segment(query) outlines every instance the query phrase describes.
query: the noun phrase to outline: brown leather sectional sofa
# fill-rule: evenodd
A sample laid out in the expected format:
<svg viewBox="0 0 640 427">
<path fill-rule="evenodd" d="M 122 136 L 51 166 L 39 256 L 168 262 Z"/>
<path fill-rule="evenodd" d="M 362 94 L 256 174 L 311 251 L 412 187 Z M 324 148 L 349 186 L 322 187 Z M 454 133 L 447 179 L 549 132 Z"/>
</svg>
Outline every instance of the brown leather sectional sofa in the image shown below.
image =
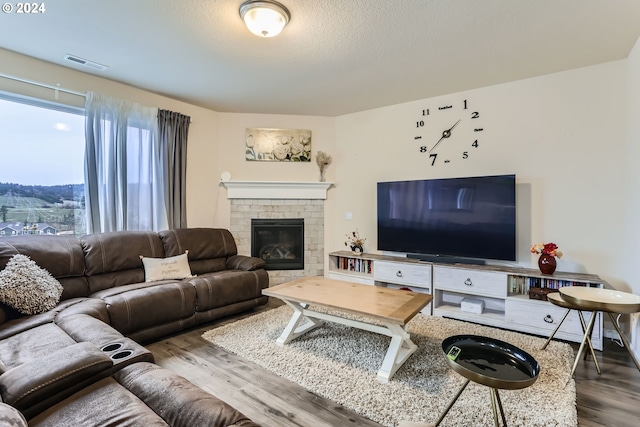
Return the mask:
<svg viewBox="0 0 640 427">
<path fill-rule="evenodd" d="M 268 302 L 260 291 L 268 286 L 268 277 L 261 259 L 238 255 L 234 239 L 227 229 L 192 228 L 155 232 L 130 231 L 87 235 L 79 238 L 58 236 L 21 236 L 0 238 L 0 271 L 14 254 L 24 254 L 51 273 L 63 286 L 62 298 L 56 308 L 41 314 L 25 316 L 0 303 L 0 424 L 22 426 L 25 418 L 31 426 L 256 426 L 238 411 L 175 374 L 154 364 L 153 355 L 139 344 L 218 318 L 250 309 Z M 192 278 L 145 282 L 145 273 L 140 257 L 164 258 L 179 255 L 187 252 Z"/>
</svg>

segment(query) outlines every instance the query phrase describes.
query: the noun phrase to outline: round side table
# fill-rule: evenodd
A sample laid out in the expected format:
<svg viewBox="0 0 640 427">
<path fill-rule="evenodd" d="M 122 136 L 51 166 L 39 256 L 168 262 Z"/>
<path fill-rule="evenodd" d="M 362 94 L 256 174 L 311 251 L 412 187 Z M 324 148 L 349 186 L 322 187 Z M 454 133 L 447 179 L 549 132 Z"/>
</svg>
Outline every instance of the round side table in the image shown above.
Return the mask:
<svg viewBox="0 0 640 427">
<path fill-rule="evenodd" d="M 562 296 L 559 292 L 555 292 L 547 294 L 547 300 L 553 304 L 560 307 L 566 308 L 567 310 L 562 319 L 558 324 L 541 349 L 544 350 L 553 338 L 569 314 L 571 310 L 577 310 L 582 327 L 583 333 L 587 330 L 587 324 L 585 321 L 583 313 L 574 305 L 564 300 Z M 588 347 L 593 359 L 598 374 L 602 373 L 601 372 L 591 341 L 590 336 L 586 337 Z M 595 312 L 591 310 L 591 316 L 596 316 Z M 585 357 L 586 359 L 586 352 Z"/>
<path fill-rule="evenodd" d="M 640 312 L 640 296 L 630 293 L 607 289 L 585 287 L 581 286 L 560 287 L 560 292 L 563 300 L 580 310 L 588 311 L 592 311 L 593 313 L 585 331 L 584 337 L 580 345 L 571 374 L 573 376 L 579 360 L 588 339 L 591 335 L 595 321 L 595 311 L 606 312 L 609 316 L 623 343 L 639 371 L 640 371 L 640 363 L 635 356 L 626 337 L 621 331 L 613 314 L 627 314 Z"/>
<path fill-rule="evenodd" d="M 516 390 L 530 386 L 537 380 L 540 370 L 538 362 L 529 354 L 515 346 L 506 342 L 491 338 L 473 335 L 457 335 L 445 339 L 442 343 L 442 348 L 450 367 L 459 374 L 466 378 L 465 382 L 437 420 L 435 426 L 440 424 L 453 405 L 458 399 L 470 381 L 490 387 L 491 402 L 495 427 L 499 426 L 498 409 L 503 425 L 507 425 L 503 408 L 498 389 Z"/>
</svg>

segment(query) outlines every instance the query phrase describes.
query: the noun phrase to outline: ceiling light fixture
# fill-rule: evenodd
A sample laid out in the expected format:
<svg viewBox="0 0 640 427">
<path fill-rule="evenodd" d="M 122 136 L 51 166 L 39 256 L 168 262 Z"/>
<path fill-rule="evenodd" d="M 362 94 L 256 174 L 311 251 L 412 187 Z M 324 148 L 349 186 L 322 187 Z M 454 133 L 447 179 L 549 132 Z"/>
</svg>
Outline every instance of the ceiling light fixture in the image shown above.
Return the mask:
<svg viewBox="0 0 640 427">
<path fill-rule="evenodd" d="M 284 5 L 272 0 L 247 0 L 240 7 L 239 12 L 247 27 L 252 33 L 261 37 L 273 37 L 279 34 L 290 19 L 290 14 L 288 10 Z"/>
</svg>

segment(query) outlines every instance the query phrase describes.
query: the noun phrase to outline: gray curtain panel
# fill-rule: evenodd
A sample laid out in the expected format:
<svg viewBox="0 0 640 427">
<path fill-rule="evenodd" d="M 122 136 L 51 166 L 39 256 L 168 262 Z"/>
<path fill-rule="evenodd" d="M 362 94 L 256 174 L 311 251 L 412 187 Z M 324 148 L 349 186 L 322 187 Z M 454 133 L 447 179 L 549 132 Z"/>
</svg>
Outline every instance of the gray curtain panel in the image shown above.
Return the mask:
<svg viewBox="0 0 640 427">
<path fill-rule="evenodd" d="M 158 109 L 154 107 L 147 107 L 128 101 L 88 92 L 85 108 L 86 119 L 85 182 L 85 195 L 87 219 L 87 228 L 89 233 L 127 230 L 162 230 L 167 228 L 166 197 L 163 184 L 166 180 L 162 166 L 164 162 L 164 152 L 158 146 L 157 130 L 158 126 Z"/>
<path fill-rule="evenodd" d="M 187 227 L 186 206 L 186 178 L 187 156 L 187 143 L 190 120 L 190 116 L 167 110 L 159 109 L 158 114 L 158 136 L 160 152 L 165 154 L 164 159 L 165 194 L 166 196 L 168 225 L 170 229 Z"/>
</svg>

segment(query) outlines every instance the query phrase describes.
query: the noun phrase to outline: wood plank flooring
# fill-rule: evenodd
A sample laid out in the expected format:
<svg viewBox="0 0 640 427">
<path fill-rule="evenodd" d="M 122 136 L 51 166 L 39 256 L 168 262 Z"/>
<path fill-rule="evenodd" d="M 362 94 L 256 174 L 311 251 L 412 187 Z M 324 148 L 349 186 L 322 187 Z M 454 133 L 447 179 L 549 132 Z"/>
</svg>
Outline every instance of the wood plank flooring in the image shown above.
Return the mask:
<svg viewBox="0 0 640 427">
<path fill-rule="evenodd" d="M 202 333 L 210 329 L 280 305 L 278 301 L 271 298 L 269 304 L 244 314 L 226 318 L 150 344 L 146 346 L 154 355 L 158 364 L 174 371 L 210 393 L 219 397 L 264 427 L 327 427 L 350 426 L 379 427 L 380 425 L 337 404 L 314 394 L 291 382 L 274 375 L 254 364 L 212 345 L 201 338 Z M 640 423 L 640 374 L 625 350 L 606 338 L 604 352 L 597 352 L 603 375 L 598 375 L 591 359 L 580 361 L 576 372 L 577 404 L 580 427 L 637 427 Z"/>
</svg>

